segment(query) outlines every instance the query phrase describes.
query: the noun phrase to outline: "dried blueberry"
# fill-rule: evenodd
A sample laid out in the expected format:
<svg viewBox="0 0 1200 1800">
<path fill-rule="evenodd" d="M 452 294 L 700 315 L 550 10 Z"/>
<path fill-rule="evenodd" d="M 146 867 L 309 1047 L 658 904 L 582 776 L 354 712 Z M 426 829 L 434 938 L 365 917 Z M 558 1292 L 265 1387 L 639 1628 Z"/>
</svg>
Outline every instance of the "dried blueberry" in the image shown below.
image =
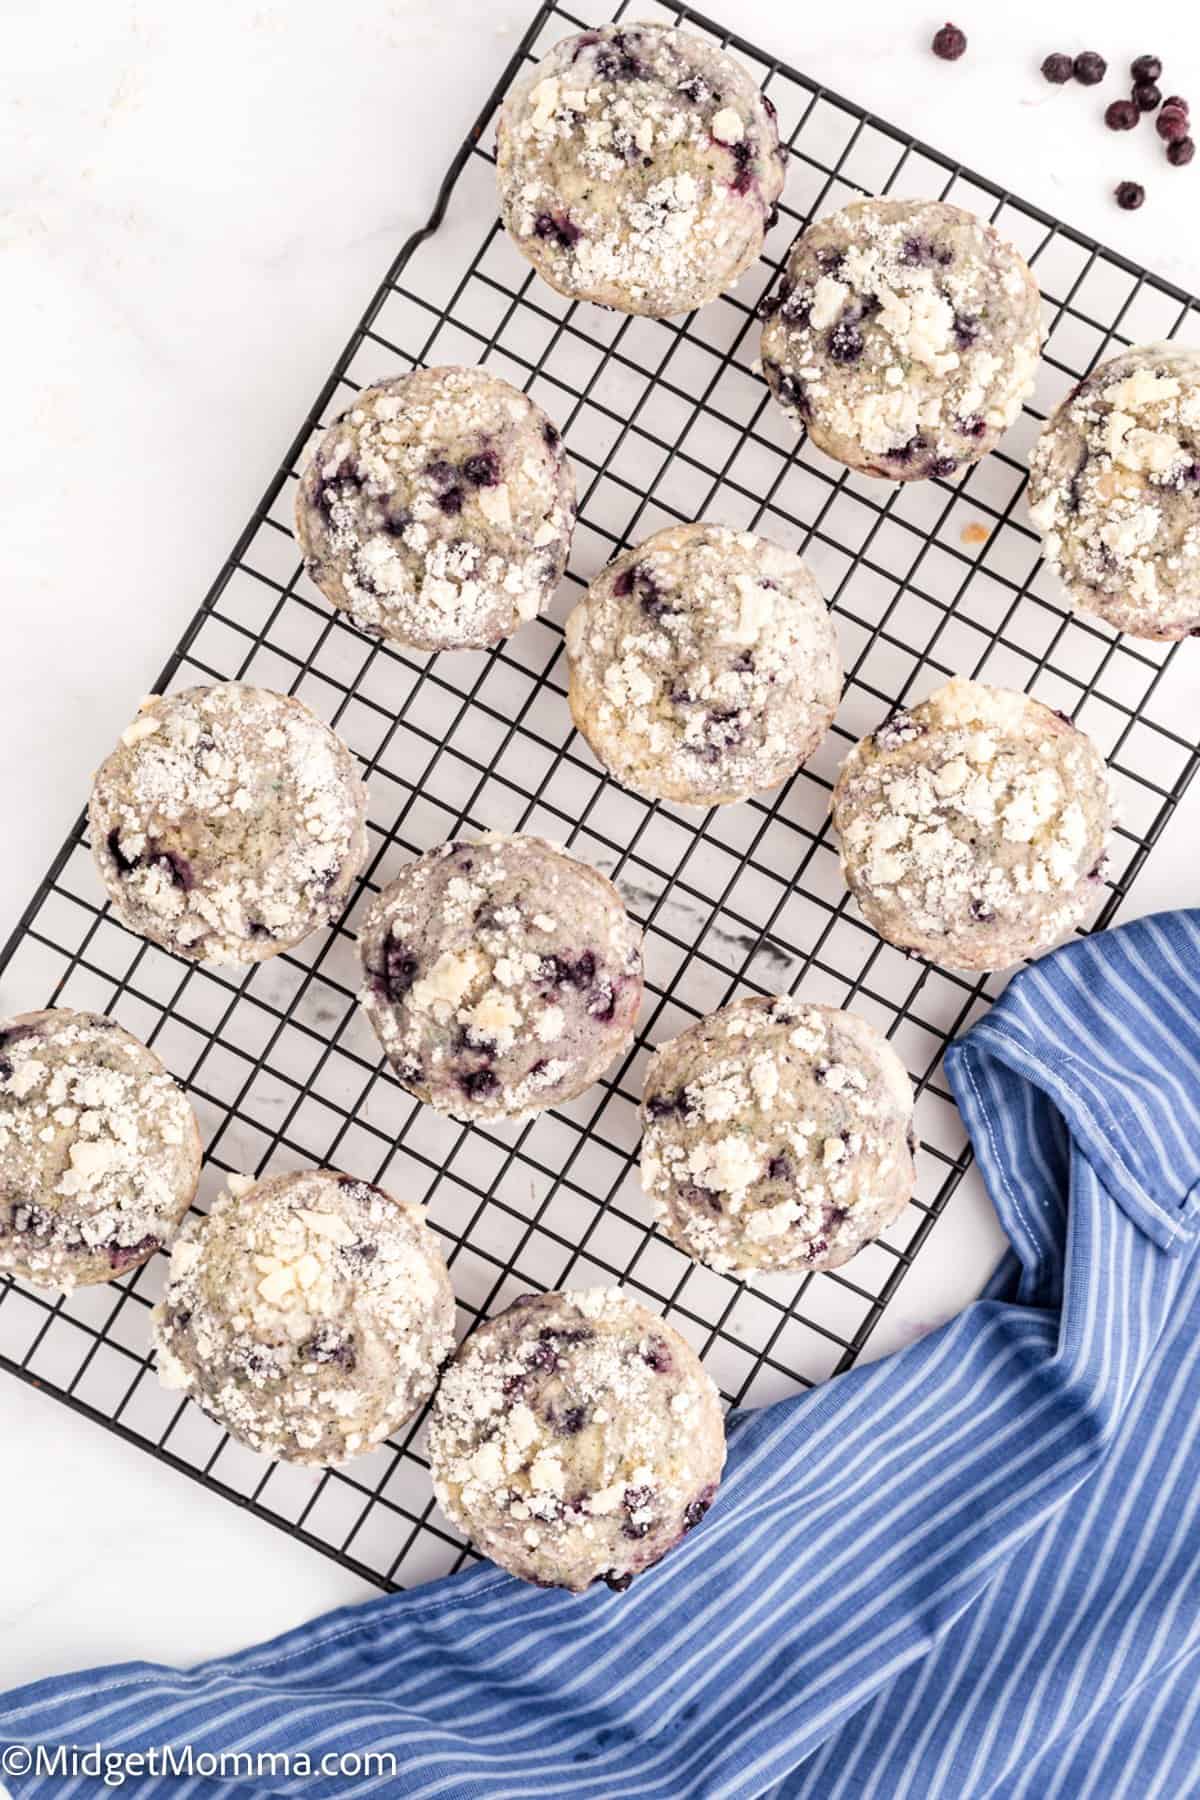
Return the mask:
<svg viewBox="0 0 1200 1800">
<path fill-rule="evenodd" d="M 916 721 L 910 712 L 899 708 L 873 733 L 873 741 L 876 747 L 884 751 L 890 751 L 915 740 L 925 733 L 925 726 Z"/>
<path fill-rule="evenodd" d="M 981 324 L 978 318 L 960 313 L 956 313 L 953 322 L 953 331 L 956 347 L 964 350 L 970 348 L 977 338 Z"/>
<path fill-rule="evenodd" d="M 499 462 L 495 452 L 489 450 L 467 457 L 462 466 L 463 475 L 470 484 L 476 487 L 490 487 L 498 484 L 500 477 Z"/>
<path fill-rule="evenodd" d="M 459 1086 L 467 1097 L 473 1100 L 481 1099 L 493 1093 L 499 1086 L 498 1078 L 490 1068 L 483 1067 L 469 1072 L 459 1077 Z"/>
<path fill-rule="evenodd" d="M 1073 71 L 1076 79 L 1086 86 L 1096 85 L 1103 80 L 1107 66 L 1105 59 L 1095 52 L 1083 52 L 1076 56 L 1073 63 Z"/>
<path fill-rule="evenodd" d="M 582 235 L 581 230 L 564 214 L 541 213 L 534 222 L 534 234 L 541 239 L 553 239 L 561 249 L 568 250 L 572 249 Z"/>
<path fill-rule="evenodd" d="M 37 1205 L 18 1202 L 12 1206 L 10 1213 L 10 1228 L 15 1235 L 43 1238 L 51 1236 L 54 1230 L 54 1217 L 49 1211 Z"/>
<path fill-rule="evenodd" d="M 339 1330 L 330 1324 L 326 1323 L 319 1326 L 310 1338 L 300 1345 L 298 1354 L 301 1361 L 336 1366 L 349 1373 L 357 1366 L 357 1354 L 352 1336 Z"/>
<path fill-rule="evenodd" d="M 191 890 L 194 885 L 194 878 L 190 863 L 185 857 L 173 851 L 155 851 L 148 859 L 150 866 L 164 868 L 173 885 L 186 892 Z"/>
<path fill-rule="evenodd" d="M 641 72 L 642 65 L 629 48 L 628 34 L 616 31 L 610 41 L 596 53 L 595 62 L 596 73 L 604 80 L 626 80 L 636 78 Z"/>
<path fill-rule="evenodd" d="M 378 1254 L 378 1244 L 360 1240 L 352 1244 L 340 1246 L 338 1253 L 342 1260 L 352 1267 L 364 1267 L 375 1259 Z"/>
<path fill-rule="evenodd" d="M 553 1423 L 559 1434 L 570 1436 L 577 1435 L 587 1423 L 587 1412 L 583 1406 L 568 1407 L 554 1416 Z"/>
<path fill-rule="evenodd" d="M 144 1260 L 154 1251 L 159 1248 L 161 1240 L 153 1235 L 148 1235 L 132 1244 L 122 1244 L 115 1238 L 107 1241 L 104 1246 L 108 1256 L 110 1267 L 115 1271 L 120 1271 Z"/>
<path fill-rule="evenodd" d="M 1162 98 L 1160 89 L 1151 80 L 1136 83 L 1132 90 L 1131 98 L 1139 113 L 1152 112 L 1160 103 Z"/>
<path fill-rule="evenodd" d="M 668 1345 L 659 1337 L 648 1337 L 640 1348 L 641 1359 L 654 1373 L 664 1374 L 669 1372 L 673 1365 Z"/>
<path fill-rule="evenodd" d="M 968 47 L 965 33 L 954 24 L 947 22 L 934 35 L 931 46 L 934 54 L 942 60 L 958 60 Z"/>
<path fill-rule="evenodd" d="M 1117 99 L 1111 102 L 1106 109 L 1104 116 L 1106 126 L 1111 130 L 1122 131 L 1132 129 L 1137 125 L 1140 116 L 1138 108 L 1132 100 Z"/>
<path fill-rule="evenodd" d="M 140 863 L 140 858 L 128 858 L 121 849 L 119 830 L 115 828 L 109 832 L 107 839 L 107 846 L 110 854 L 116 866 L 117 872 L 121 877 L 125 877 L 138 867 Z"/>
<path fill-rule="evenodd" d="M 685 1204 L 706 1206 L 709 1210 L 719 1213 L 723 1210 L 719 1192 L 694 1183 L 688 1183 L 682 1188 L 680 1198 Z"/>
<path fill-rule="evenodd" d="M 864 339 L 856 324 L 850 321 L 840 321 L 832 329 L 827 340 L 830 357 L 837 364 L 848 364 L 857 361 L 862 354 L 864 347 Z"/>
<path fill-rule="evenodd" d="M 1130 71 L 1135 83 L 1156 82 L 1162 74 L 1162 63 L 1158 57 L 1148 54 L 1137 57 L 1130 65 Z"/>
<path fill-rule="evenodd" d="M 446 489 L 438 497 L 438 505 L 441 511 L 450 516 L 456 516 L 461 512 L 464 500 L 464 492 L 463 488 L 457 486 Z"/>
<path fill-rule="evenodd" d="M 701 1521 L 711 1507 L 715 1493 L 714 1489 L 710 1487 L 703 1490 L 701 1494 L 685 1509 L 683 1517 L 683 1528 L 686 1533 L 695 1528 Z"/>
<path fill-rule="evenodd" d="M 1177 106 L 1165 104 L 1155 120 L 1155 128 L 1159 136 L 1168 143 L 1182 139 L 1189 134 L 1189 121 L 1187 111 Z"/>
<path fill-rule="evenodd" d="M 1166 152 L 1167 159 L 1172 166 L 1186 166 L 1193 159 L 1195 152 L 1194 140 L 1189 136 L 1184 136 L 1169 143 Z"/>
<path fill-rule="evenodd" d="M 561 442 L 561 435 L 553 423 L 548 420 L 542 426 L 542 436 L 548 448 L 553 451 L 557 450 Z"/>
<path fill-rule="evenodd" d="M 594 989 L 588 999 L 586 1007 L 589 1016 L 601 1022 L 611 1021 L 614 1016 L 616 995 L 611 984 L 604 983 Z"/>
<path fill-rule="evenodd" d="M 995 919 L 995 911 L 987 902 L 979 898 L 975 898 L 971 901 L 969 909 L 970 915 L 977 923 L 988 923 Z"/>
<path fill-rule="evenodd" d="M 646 1097 L 646 1109 L 650 1119 L 659 1119 L 681 1110 L 683 1099 L 682 1090 L 673 1095 L 655 1094 Z"/>
<path fill-rule="evenodd" d="M 389 938 L 384 946 L 382 967 L 379 977 L 386 998 L 397 1005 L 414 985 L 419 969 L 419 963 L 409 947 L 401 941 Z"/>
<path fill-rule="evenodd" d="M 1130 181 L 1122 181 L 1115 190 L 1115 196 L 1118 206 L 1125 210 L 1137 210 L 1142 204 L 1145 197 L 1145 190 L 1141 185 Z"/>
<path fill-rule="evenodd" d="M 1073 73 L 1073 64 L 1070 56 L 1062 53 L 1055 53 L 1046 57 L 1041 65 L 1041 73 L 1047 81 L 1056 84 L 1063 84 L 1071 78 Z"/>
<path fill-rule="evenodd" d="M 618 1593 L 626 1591 L 631 1584 L 634 1576 L 631 1572 L 619 1574 L 610 1570 L 603 1575 L 602 1579 L 611 1590 Z"/>
<path fill-rule="evenodd" d="M 771 1158 L 767 1168 L 768 1179 L 776 1181 L 785 1181 L 791 1178 L 792 1172 L 792 1165 L 790 1159 L 785 1155 L 777 1155 Z"/>
</svg>

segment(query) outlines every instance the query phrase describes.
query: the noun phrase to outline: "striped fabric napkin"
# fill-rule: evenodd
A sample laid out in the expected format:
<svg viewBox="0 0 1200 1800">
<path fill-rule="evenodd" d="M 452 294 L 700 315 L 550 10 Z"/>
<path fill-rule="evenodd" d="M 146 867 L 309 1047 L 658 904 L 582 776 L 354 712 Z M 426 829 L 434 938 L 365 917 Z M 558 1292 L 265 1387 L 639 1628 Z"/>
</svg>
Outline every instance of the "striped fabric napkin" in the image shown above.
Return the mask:
<svg viewBox="0 0 1200 1800">
<path fill-rule="evenodd" d="M 139 1663 L 39 1682 L 0 1698 L 0 1744 L 102 1744 L 112 1751 L 186 1741 L 207 1751 L 389 1751 L 392 1774 L 125 1780 L 137 1795 L 387 1794 L 457 1800 L 686 1800 L 776 1795 L 798 1800 L 1178 1800 L 1200 1793 L 1200 1265 L 1191 1252 L 1200 1211 L 1200 912 L 1161 915 L 1067 946 L 1020 974 L 988 1016 L 948 1053 L 949 1077 L 1013 1249 L 982 1300 L 902 1354 L 732 1422 L 729 1471 L 708 1521 L 626 1594 L 535 1591 L 488 1566 L 329 1616 L 262 1647 L 185 1672 Z M 9 1775 L 16 1796 L 102 1792 L 98 1781 Z"/>
</svg>

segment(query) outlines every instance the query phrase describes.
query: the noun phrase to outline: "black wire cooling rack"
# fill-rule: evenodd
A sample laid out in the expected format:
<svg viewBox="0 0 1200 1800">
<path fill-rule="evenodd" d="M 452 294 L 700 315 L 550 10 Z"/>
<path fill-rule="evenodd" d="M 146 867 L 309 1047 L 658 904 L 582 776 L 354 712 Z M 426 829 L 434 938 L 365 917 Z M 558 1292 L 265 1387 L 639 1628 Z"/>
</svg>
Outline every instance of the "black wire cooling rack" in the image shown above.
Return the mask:
<svg viewBox="0 0 1200 1800">
<path fill-rule="evenodd" d="M 569 304 L 538 281 L 496 224 L 491 128 L 497 104 L 524 60 L 598 19 L 550 3 L 541 7 L 447 174 L 430 220 L 400 251 L 157 687 L 238 678 L 298 694 L 329 720 L 367 765 L 372 845 L 364 884 L 338 928 L 244 974 L 188 965 L 125 932 L 104 904 L 79 820 L 0 957 L 3 1011 L 57 1003 L 107 1010 L 158 1051 L 192 1094 L 208 1148 L 202 1206 L 226 1172 L 331 1164 L 423 1200 L 444 1240 L 465 1325 L 530 1288 L 620 1281 L 695 1342 L 730 1401 L 756 1405 L 847 1368 L 862 1349 L 965 1170 L 970 1151 L 939 1070 L 944 1045 L 985 1006 L 994 987 L 904 957 L 863 925 L 844 892 L 825 820 L 831 779 L 847 746 L 892 708 L 958 671 L 1026 689 L 1070 713 L 1102 746 L 1113 770 L 1122 816 L 1111 882 L 1094 924 L 1109 923 L 1200 761 L 1170 649 L 1120 639 L 1065 612 L 1017 504 L 1038 420 L 1092 363 L 1121 344 L 1173 336 L 1197 302 L 681 6 L 636 8 L 726 42 L 763 80 L 792 151 L 787 192 L 763 259 L 735 292 L 682 323 L 653 322 Z M 636 1046 L 617 1070 L 570 1105 L 522 1126 L 460 1127 L 412 1101 L 389 1075 L 356 1001 L 355 923 L 366 901 L 413 853 L 472 828 L 543 832 L 615 876 L 646 931 L 647 1004 Z M 557 606 L 495 651 L 420 658 L 369 642 L 326 606 L 303 575 L 290 529 L 293 478 L 312 431 L 359 386 L 418 363 L 481 362 L 528 390 L 562 427 L 580 477 L 581 510 L 570 572 Z M 693 1265 L 652 1230 L 636 1176 L 637 1102 L 647 1048 L 739 993 L 785 991 L 859 1009 L 888 1032 L 918 1086 L 919 1191 L 900 1221 L 841 1272 L 742 1284 Z M 802 222 L 866 192 L 949 198 L 993 220 L 1036 268 L 1050 331 L 1036 399 L 1000 449 L 959 479 L 891 487 L 851 475 L 792 437 L 757 373 L 756 309 Z M 589 577 L 621 545 L 693 517 L 753 528 L 803 551 L 834 607 L 850 679 L 835 732 L 778 796 L 696 815 L 644 802 L 605 779 L 570 725 L 560 623 Z M 385 1588 L 452 1569 L 471 1553 L 431 1501 L 421 1423 L 343 1470 L 319 1473 L 263 1463 L 158 1385 L 147 1356 L 147 1310 L 161 1291 L 164 1257 L 121 1281 L 58 1298 L 0 1281 L 0 1365 Z"/>
</svg>

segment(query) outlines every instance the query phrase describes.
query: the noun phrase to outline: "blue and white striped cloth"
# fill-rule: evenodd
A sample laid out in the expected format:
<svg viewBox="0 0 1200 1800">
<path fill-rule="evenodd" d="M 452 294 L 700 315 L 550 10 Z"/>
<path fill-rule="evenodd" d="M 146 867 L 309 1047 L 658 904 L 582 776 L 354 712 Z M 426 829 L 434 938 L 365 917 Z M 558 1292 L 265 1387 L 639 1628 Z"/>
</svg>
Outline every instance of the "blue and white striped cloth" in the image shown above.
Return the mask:
<svg viewBox="0 0 1200 1800">
<path fill-rule="evenodd" d="M 381 1779 L 128 1780 L 138 1795 L 387 1794 L 457 1800 L 718 1800 L 770 1794 L 797 1800 L 1177 1800 L 1200 1794 L 1200 1260 L 1191 1254 L 1200 1210 L 1200 912 L 1165 915 L 1071 944 L 1025 972 L 948 1057 L 949 1077 L 1013 1250 L 984 1297 L 953 1322 L 889 1360 L 733 1422 L 727 1479 L 705 1524 L 624 1596 L 536 1591 L 484 1566 L 407 1594 L 344 1610 L 264 1646 L 184 1673 L 141 1663 L 36 1683 L 0 1699 L 0 1743 L 89 1744 L 132 1750 L 167 1741 L 209 1750 L 394 1751 L 398 1773 Z M 11 1779 L 15 1795 L 101 1791 L 96 1783 Z"/>
</svg>

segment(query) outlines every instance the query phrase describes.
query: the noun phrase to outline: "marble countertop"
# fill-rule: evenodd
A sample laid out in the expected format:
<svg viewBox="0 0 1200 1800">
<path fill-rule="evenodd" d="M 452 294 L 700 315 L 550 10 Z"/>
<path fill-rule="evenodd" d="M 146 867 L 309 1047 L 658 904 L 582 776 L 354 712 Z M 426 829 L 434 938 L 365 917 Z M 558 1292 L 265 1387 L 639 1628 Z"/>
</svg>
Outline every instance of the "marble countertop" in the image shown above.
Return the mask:
<svg viewBox="0 0 1200 1800">
<path fill-rule="evenodd" d="M 6 935 L 85 797 L 88 778 L 179 636 L 388 260 L 429 208 L 441 173 L 527 23 L 530 8 L 512 0 L 364 1 L 333 11 L 314 0 L 176 7 L 163 0 L 71 0 L 52 9 L 20 3 L 7 14 L 0 88 L 0 226 L 9 425 L 0 443 L 9 563 L 6 644 L 0 674 L 7 752 L 0 764 L 6 854 L 0 860 L 0 938 Z M 99 1660 L 142 1656 L 185 1664 L 254 1641 L 372 1590 L 337 1566 L 17 1382 L 0 1378 L 0 1438 L 6 1446 L 0 1526 L 10 1547 L 0 1602 L 0 1686 Z M 1130 10 L 1109 0 L 1059 0 L 1052 33 L 972 0 L 955 11 L 972 44 L 961 64 L 935 63 L 926 45 L 943 14 L 872 0 L 818 14 L 784 0 L 737 0 L 738 29 L 816 77 L 1192 291 L 1200 284 L 1194 221 L 1200 172 L 1171 170 L 1147 127 L 1130 140 L 1102 131 L 1097 92 L 1047 87 L 1036 67 L 1049 50 L 1097 48 L 1116 66 L 1147 50 L 1167 59 L 1167 87 L 1200 97 L 1200 25 L 1164 2 Z M 966 1302 L 999 1252 L 999 1233 L 978 1184 L 967 1179 L 871 1346 L 879 1353 Z M 1199 782 L 1148 862 L 1125 915 L 1195 899 Z M 1123 177 L 1144 181 L 1148 200 L 1136 215 L 1117 211 L 1110 190 Z"/>
</svg>

